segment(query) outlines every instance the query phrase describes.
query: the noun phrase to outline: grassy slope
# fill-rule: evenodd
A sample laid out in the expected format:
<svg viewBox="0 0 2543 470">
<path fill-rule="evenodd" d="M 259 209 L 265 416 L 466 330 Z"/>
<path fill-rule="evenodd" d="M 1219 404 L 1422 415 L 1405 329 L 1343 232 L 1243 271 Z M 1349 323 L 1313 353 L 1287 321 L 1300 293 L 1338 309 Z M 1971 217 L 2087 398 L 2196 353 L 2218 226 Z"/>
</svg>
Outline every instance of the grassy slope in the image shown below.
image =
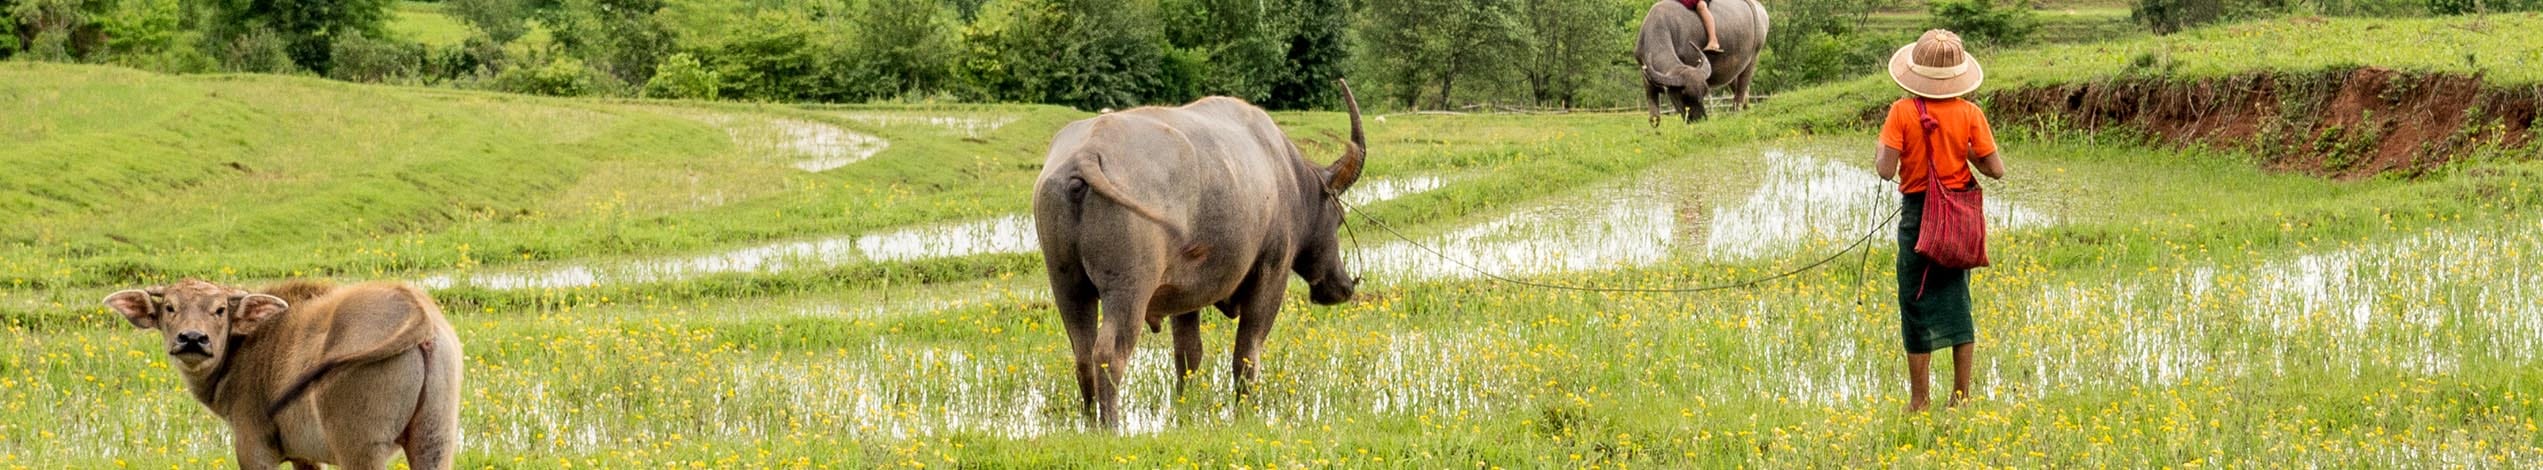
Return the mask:
<svg viewBox="0 0 2543 470">
<path fill-rule="evenodd" d="M 1340 405 L 1321 419 L 1223 422 L 1205 414 L 1167 434 L 1123 438 L 1065 433 L 1029 441 L 965 434 L 906 439 L 861 439 L 844 407 L 792 407 L 785 395 L 745 395 L 793 369 L 845 394 L 897 384 L 942 384 L 953 371 L 918 352 L 954 350 L 1006 370 L 990 388 L 1068 399 L 1064 346 L 1041 299 L 1013 292 L 930 316 L 829 318 L 780 315 L 756 299 L 652 297 L 669 286 L 577 293 L 541 308 L 459 316 L 473 355 L 469 466 L 629 462 L 908 464 L 1404 465 L 1404 461 L 1511 466 L 1763 464 L 1832 466 L 1973 464 L 2146 466 L 2230 462 L 2530 464 L 2543 457 L 2533 391 L 2543 381 L 2503 306 L 2464 300 L 2441 307 L 2443 326 L 2343 330 L 2339 321 L 2299 314 L 2285 332 L 2237 307 L 2262 295 L 2224 290 L 2169 299 L 2143 292 L 2207 267 L 2248 285 L 2255 264 L 2347 246 L 2373 246 L 2433 228 L 2472 231 L 2505 247 L 2467 271 L 2414 271 L 2416 252 L 2376 265 L 2398 289 L 2376 309 L 2403 312 L 2413 298 L 2466 298 L 2538 260 L 2531 228 L 2543 167 L 2522 161 L 2466 162 L 2429 180 L 2334 183 L 2254 171 L 2231 154 L 2145 151 L 2113 136 L 2009 136 L 2020 179 L 2004 194 L 2072 202 L 2079 219 L 2057 228 L 2007 234 L 1998 246 L 2004 264 L 1981 278 L 1989 341 L 1988 389 L 2010 396 L 1957 414 L 1896 416 L 1897 393 L 1868 389 L 1860 399 L 1810 403 L 1792 377 L 1893 377 L 1888 310 L 1854 304 L 1856 275 L 1840 269 L 1723 296 L 1593 296 L 1466 281 L 1371 287 L 1367 301 L 1330 309 L 1293 306 L 1273 346 L 1262 414 L 1309 402 Z M 1041 108 L 962 108 L 1024 116 L 983 143 L 946 139 L 923 128 L 864 127 L 811 110 L 683 105 L 822 120 L 895 139 L 892 151 L 851 169 L 818 176 L 738 169 L 717 132 L 655 105 L 548 100 L 252 77 L 168 78 L 106 69 L 0 64 L 1 126 L 0 160 L 44 170 L 7 174 L 0 207 L 31 222 L 8 227 L 7 271 L 70 288 L 0 291 L 0 298 L 89 299 L 127 271 L 251 277 L 305 270 L 390 277 L 443 268 L 478 253 L 489 264 L 700 249 L 776 237 L 846 232 L 1018 210 L 1047 132 L 1079 114 Z M 1372 175 L 1447 172 L 1477 175 L 1455 187 L 1367 209 L 1369 214 L 1427 231 L 1644 171 L 1739 172 L 1758 145 L 1848 147 L 1868 133 L 1854 117 L 1897 93 L 1872 79 L 1786 94 L 1753 113 L 1655 136 L 1634 115 L 1394 117 L 1376 127 Z M 41 353 L 0 358 L 1 465 L 205 462 L 227 453 L 140 339 L 90 307 L 33 306 L 87 318 L 38 333 L 12 325 L 9 342 Z M 2059 83 L 2125 73 L 2133 56 L 2162 51 L 2188 75 L 2372 65 L 2431 71 L 2474 71 L 2448 58 L 2470 53 L 2493 65 L 2533 59 L 2536 43 L 2497 38 L 2543 25 L 2523 16 L 2490 18 L 2474 36 L 2463 19 L 2234 25 L 2174 37 L 2035 49 L 1986 58 L 1996 87 Z M 1377 367 L 1396 336 L 1459 338 L 1439 387 L 1474 393 L 1484 406 L 1391 413 L 1359 412 L 1387 389 L 1359 383 L 1403 379 Z M 1637 270 L 1560 276 L 1565 282 L 1683 285 L 1757 274 L 1789 259 L 1721 267 L 1683 260 Z M 503 434 L 540 415 L 609 423 L 617 445 L 576 447 L 560 436 Z M 2161 353 L 2204 356 L 2208 370 L 2171 384 L 2128 381 Z M 755 196 L 724 207 L 683 208 L 690 172 Z M 2401 35 L 2443 51 L 2416 56 L 2336 53 Z M 1333 113 L 1280 114 L 1296 135 L 1313 139 L 1340 127 Z M 2415 344 L 2463 357 L 2452 373 L 2404 366 Z M 2176 331 L 2187 349 L 2146 351 L 2129 331 Z M 796 288 L 862 303 L 869 294 L 831 292 L 856 280 L 811 280 Z M 842 359 L 882 365 L 879 377 L 830 370 Z M 1016 279 L 947 289 L 1009 290 L 1034 278 L 1028 267 Z M 2536 84 L 2532 71 L 2491 70 L 2499 84 Z M 1211 321 L 1210 346 L 1222 358 L 1227 323 Z M 361 218 L 271 227 L 350 210 Z M 749 423 L 758 437 L 733 437 L 721 422 Z M 1199 408 L 1224 406 L 1221 390 L 1193 397 Z M 924 416 L 928 394 L 896 397 Z M 747 368 L 759 375 L 695 372 Z M 1068 420 L 1064 404 L 1041 413 Z"/>
</svg>

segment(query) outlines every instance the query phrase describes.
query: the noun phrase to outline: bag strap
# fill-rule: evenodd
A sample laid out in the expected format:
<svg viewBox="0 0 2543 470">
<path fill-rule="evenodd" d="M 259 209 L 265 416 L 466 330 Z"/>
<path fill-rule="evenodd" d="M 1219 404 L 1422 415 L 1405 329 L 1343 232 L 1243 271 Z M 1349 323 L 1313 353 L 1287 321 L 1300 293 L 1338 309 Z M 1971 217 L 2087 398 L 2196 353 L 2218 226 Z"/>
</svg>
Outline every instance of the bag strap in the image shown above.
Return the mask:
<svg viewBox="0 0 2543 470">
<path fill-rule="evenodd" d="M 1931 151 L 1928 156 L 1929 195 L 1934 191 L 1943 190 L 1942 180 L 1939 175 L 1940 170 L 1939 157 L 1942 149 L 1941 142 L 1941 122 L 1930 113 L 1926 97 L 1911 98 L 1915 103 L 1917 109 L 1920 126 L 1924 129 Z M 1971 181 L 1975 186 L 1975 177 Z"/>
</svg>

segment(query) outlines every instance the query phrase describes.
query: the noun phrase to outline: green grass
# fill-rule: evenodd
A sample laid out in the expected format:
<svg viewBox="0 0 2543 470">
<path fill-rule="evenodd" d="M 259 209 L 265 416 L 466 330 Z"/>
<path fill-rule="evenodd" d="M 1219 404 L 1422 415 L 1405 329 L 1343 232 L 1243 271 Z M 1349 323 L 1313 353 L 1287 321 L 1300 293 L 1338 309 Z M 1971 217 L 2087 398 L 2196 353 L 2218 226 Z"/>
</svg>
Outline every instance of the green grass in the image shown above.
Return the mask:
<svg viewBox="0 0 2543 470">
<path fill-rule="evenodd" d="M 388 29 L 405 38 L 431 46 L 444 47 L 461 45 L 473 33 L 470 26 L 446 14 L 446 4 L 406 1 L 393 3 Z"/>
<path fill-rule="evenodd" d="M 2033 44 L 2090 43 L 2148 35 L 2147 29 L 2131 20 L 2131 11 L 2127 6 L 2081 5 L 2053 5 L 2034 9 L 2036 27 L 2030 39 Z M 1902 42 L 1911 41 L 1924 30 L 1938 26 L 1924 9 L 1911 10 L 1877 12 L 1867 16 L 1863 26 L 1866 32 L 1880 36 L 1903 38 Z"/>
<path fill-rule="evenodd" d="M 1997 266 L 1977 276 L 1981 399 L 1962 410 L 1904 415 L 1886 240 L 1877 242 L 1864 271 L 1854 261 L 1748 289 L 1693 295 L 1573 293 L 1487 281 L 1370 279 L 1357 303 L 1321 308 L 1293 299 L 1269 345 L 1260 396 L 1235 404 L 1220 381 L 1174 397 L 1161 353 L 1137 358 L 1129 403 L 1163 431 L 1121 436 L 1082 431 L 1063 340 L 1034 255 L 1001 254 L 521 292 L 466 288 L 438 291 L 468 345 L 467 468 L 743 466 L 1604 467 L 2534 466 L 2542 463 L 2543 317 L 2543 164 L 2530 155 L 2463 160 L 2419 178 L 2338 182 L 2257 170 L 2250 156 L 2212 150 L 2147 148 L 2131 137 L 2000 129 L 2015 177 L 1990 192 L 2053 213 L 2055 225 L 1996 233 Z M 183 276 L 246 281 L 296 275 L 391 278 L 699 254 L 769 241 L 859 233 L 1021 212 L 1050 133 L 1085 113 L 1034 106 L 781 106 L 549 99 L 256 76 L 169 77 L 109 68 L 4 63 L 0 74 L 0 158 L 0 210 L 19 222 L 0 229 L 1 323 L 0 412 L 0 467 L 223 466 L 230 453 L 218 422 L 186 396 L 153 342 L 92 303 L 106 291 Z M 1860 117 L 1899 93 L 1869 78 L 1784 94 L 1754 110 L 1696 126 L 1649 129 L 1639 114 L 1395 116 L 1371 123 L 1371 178 L 1452 174 L 1456 184 L 1360 209 L 1422 237 L 1537 208 L 1607 205 L 1613 188 L 1654 179 L 1695 214 L 1771 189 L 1760 173 L 1769 150 L 1864 168 L 1871 134 Z M 2257 23 L 2098 44 L 2048 46 L 1984 56 L 1998 90 L 2130 75 L 2130 57 L 2161 53 L 2183 79 L 2258 71 L 2313 71 L 2360 65 L 2470 74 L 2444 57 L 2470 54 L 2501 67 L 2538 49 L 2533 39 L 2499 40 L 2543 24 L 2531 16 L 2479 19 Z M 1654 287 L 1702 285 L 1773 273 L 1839 247 L 1821 239 L 1788 256 L 1722 262 L 1683 246 L 1648 265 L 1534 276 L 1543 282 Z M 733 142 L 787 121 L 834 126 L 892 142 L 871 160 L 808 174 L 760 147 Z M 1276 113 L 1309 155 L 1330 156 L 1343 120 L 1335 113 Z M 2418 38 L 2436 52 L 2331 54 L 2365 34 Z M 1231 322 L 1205 314 L 1211 378 L 1223 377 Z M 911 119 L 943 116 L 1013 120 L 993 131 L 956 130 Z M 2537 84 L 2527 72 L 2489 70 L 2498 87 Z M 1356 221 L 1360 244 L 1384 243 L 1388 236 Z"/>
</svg>

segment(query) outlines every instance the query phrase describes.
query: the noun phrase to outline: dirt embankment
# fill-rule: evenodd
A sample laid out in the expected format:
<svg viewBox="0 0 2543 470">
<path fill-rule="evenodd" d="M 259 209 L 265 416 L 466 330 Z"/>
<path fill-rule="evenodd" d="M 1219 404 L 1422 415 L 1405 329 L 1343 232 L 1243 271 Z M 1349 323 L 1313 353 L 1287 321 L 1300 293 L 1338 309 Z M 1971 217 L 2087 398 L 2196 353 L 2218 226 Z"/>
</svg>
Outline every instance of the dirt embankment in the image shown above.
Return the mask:
<svg viewBox="0 0 2543 470">
<path fill-rule="evenodd" d="M 2476 151 L 2522 148 L 2531 141 L 2543 100 L 2543 86 L 2487 87 L 2478 76 L 2408 73 L 2371 68 L 2303 74 L 2258 73 L 2219 79 L 2183 81 L 2154 78 L 2125 78 L 2054 87 L 1997 91 L 1980 98 L 1996 123 L 2048 129 L 2134 130 L 2165 144 L 2232 148 L 2255 152 L 2269 168 L 2350 180 L 2394 171 L 2411 176 Z"/>
</svg>

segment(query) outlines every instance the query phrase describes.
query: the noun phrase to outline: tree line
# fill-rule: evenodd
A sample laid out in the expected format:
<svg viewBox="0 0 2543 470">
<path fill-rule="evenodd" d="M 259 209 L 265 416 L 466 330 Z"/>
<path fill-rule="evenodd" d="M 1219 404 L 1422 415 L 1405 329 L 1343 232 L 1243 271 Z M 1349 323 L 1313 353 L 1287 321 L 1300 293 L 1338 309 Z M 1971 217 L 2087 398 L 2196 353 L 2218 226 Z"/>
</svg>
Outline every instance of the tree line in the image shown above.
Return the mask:
<svg viewBox="0 0 2543 470">
<path fill-rule="evenodd" d="M 1375 107 L 1449 109 L 1488 105 L 1558 108 L 1639 106 L 1638 77 L 1631 53 L 1639 19 L 1654 0 L 442 0 L 420 4 L 389 0 L 0 0 L 0 58 L 114 64 L 173 73 L 230 72 L 308 74 L 343 80 L 485 89 L 537 94 L 790 102 L 949 101 L 1053 103 L 1089 109 L 1181 102 L 1204 95 L 1238 96 L 1275 109 L 1329 109 L 1338 103 L 1333 78 L 1352 76 Z M 1928 7 L 1938 26 L 1956 27 L 1983 45 L 2017 45 L 2028 37 L 2030 3 L 2024 0 L 1779 0 L 1767 2 L 1775 22 L 1758 79 L 1763 92 L 1874 73 L 1889 51 L 1914 36 L 1912 31 L 1869 31 L 1864 26 L 1871 13 Z M 2137 20 L 2159 33 L 2216 20 L 2287 11 L 2386 13 L 2403 5 L 2425 14 L 2529 7 L 2543 0 L 2132 0 Z M 464 41 L 426 45 L 390 27 L 400 10 L 421 5 L 466 26 Z"/>
</svg>

